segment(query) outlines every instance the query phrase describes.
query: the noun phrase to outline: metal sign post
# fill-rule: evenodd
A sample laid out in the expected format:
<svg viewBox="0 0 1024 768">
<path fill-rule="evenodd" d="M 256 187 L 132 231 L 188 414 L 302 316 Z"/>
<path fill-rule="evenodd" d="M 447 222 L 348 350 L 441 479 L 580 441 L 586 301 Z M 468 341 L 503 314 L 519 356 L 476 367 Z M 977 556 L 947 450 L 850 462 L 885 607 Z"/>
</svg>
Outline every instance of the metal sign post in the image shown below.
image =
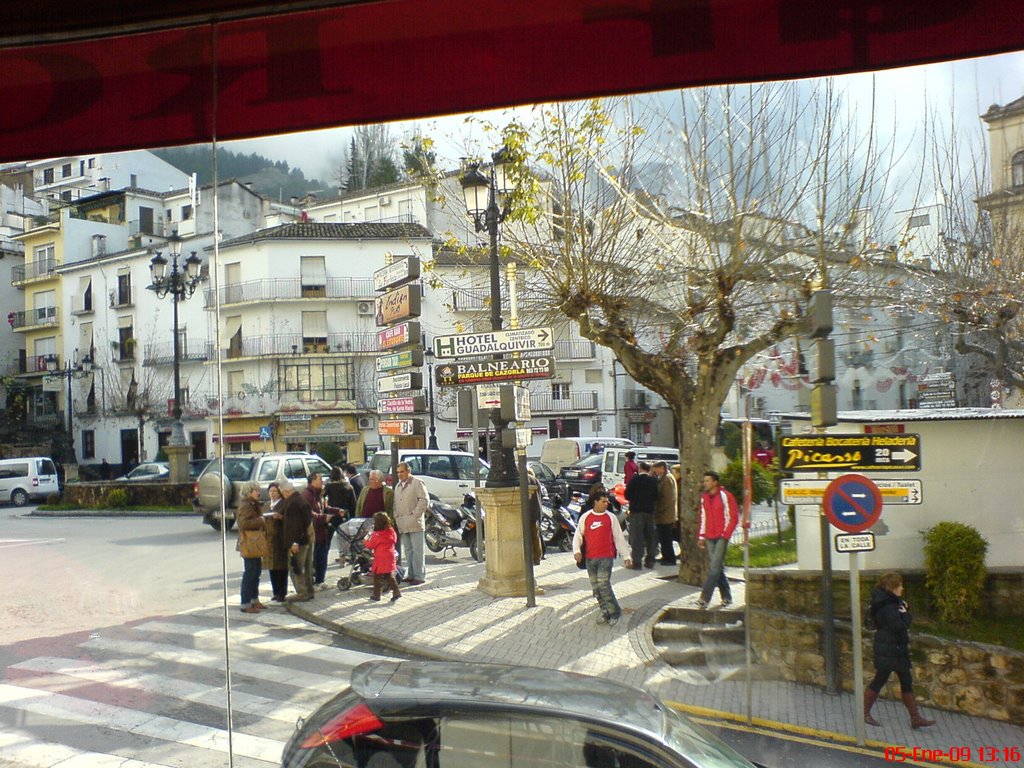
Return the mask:
<svg viewBox="0 0 1024 768">
<path fill-rule="evenodd" d="M 865 746 L 866 740 L 865 725 L 862 708 L 864 696 L 863 653 L 861 633 L 861 612 L 859 566 L 859 554 L 856 550 L 849 553 L 849 576 L 852 630 L 851 642 L 853 655 L 854 683 L 854 715 L 856 742 L 858 746 Z"/>
<path fill-rule="evenodd" d="M 864 693 L 859 566 L 859 552 L 874 549 L 874 536 L 866 532 L 880 519 L 882 508 L 882 493 L 871 479 L 858 474 L 846 474 L 832 481 L 826 489 L 823 502 L 825 512 L 832 525 L 846 532 L 846 536 L 836 536 L 836 550 L 848 552 L 849 558 L 849 576 L 852 632 L 851 640 L 854 672 L 854 717 L 857 745 L 865 746 L 866 737 L 862 707 Z"/>
</svg>

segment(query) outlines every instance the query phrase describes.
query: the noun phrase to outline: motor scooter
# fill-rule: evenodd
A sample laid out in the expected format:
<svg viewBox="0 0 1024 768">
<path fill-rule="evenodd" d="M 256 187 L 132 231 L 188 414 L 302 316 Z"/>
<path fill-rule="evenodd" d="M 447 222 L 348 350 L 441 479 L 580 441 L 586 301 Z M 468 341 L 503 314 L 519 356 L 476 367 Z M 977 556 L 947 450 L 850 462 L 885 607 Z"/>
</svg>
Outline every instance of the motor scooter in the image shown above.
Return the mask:
<svg viewBox="0 0 1024 768">
<path fill-rule="evenodd" d="M 568 552 L 572 550 L 572 543 L 576 530 L 577 524 L 569 508 L 563 504 L 561 499 L 558 495 L 542 500 L 540 527 L 542 545 L 546 548 L 550 546 L 558 548 L 561 552 Z"/>
<path fill-rule="evenodd" d="M 466 495 L 462 504 L 459 508 L 443 502 L 431 493 L 428 503 L 428 510 L 424 535 L 427 548 L 433 553 L 444 552 L 450 549 L 455 556 L 457 548 L 468 548 L 473 559 L 478 559 L 477 534 L 478 517 L 474 498 L 471 493 Z M 481 525 L 481 543 L 483 537 Z"/>
</svg>

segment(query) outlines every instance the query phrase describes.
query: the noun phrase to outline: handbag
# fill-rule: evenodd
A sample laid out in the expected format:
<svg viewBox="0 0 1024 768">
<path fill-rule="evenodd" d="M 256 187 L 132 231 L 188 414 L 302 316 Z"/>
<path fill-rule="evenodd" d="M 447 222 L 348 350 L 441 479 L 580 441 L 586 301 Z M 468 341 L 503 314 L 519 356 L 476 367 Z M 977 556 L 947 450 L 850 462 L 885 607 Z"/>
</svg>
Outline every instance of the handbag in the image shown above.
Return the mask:
<svg viewBox="0 0 1024 768">
<path fill-rule="evenodd" d="M 586 540 L 587 539 L 583 538 L 581 544 L 581 553 L 582 557 L 581 560 L 576 563 L 577 568 L 582 570 L 586 568 Z"/>
<path fill-rule="evenodd" d="M 241 530 L 239 533 L 239 550 L 243 558 L 267 557 L 268 553 L 268 548 L 266 536 L 263 530 Z"/>
</svg>

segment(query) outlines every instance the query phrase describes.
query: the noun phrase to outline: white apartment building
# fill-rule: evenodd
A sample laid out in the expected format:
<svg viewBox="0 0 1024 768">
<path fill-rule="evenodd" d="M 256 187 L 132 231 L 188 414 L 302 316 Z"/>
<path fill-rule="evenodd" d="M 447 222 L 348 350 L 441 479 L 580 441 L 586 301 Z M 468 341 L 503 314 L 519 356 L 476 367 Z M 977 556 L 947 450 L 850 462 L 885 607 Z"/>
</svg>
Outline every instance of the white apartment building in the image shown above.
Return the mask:
<svg viewBox="0 0 1024 768">
<path fill-rule="evenodd" d="M 204 304 L 219 328 L 217 347 L 208 357 L 211 367 L 220 356 L 222 371 L 221 387 L 208 392 L 207 407 L 223 406 L 225 423 L 223 436 L 214 431 L 214 440 L 224 440 L 230 450 L 258 450 L 311 449 L 324 442 L 338 443 L 350 461 L 362 461 L 367 443 L 374 448 L 380 443 L 376 428 L 376 377 L 377 335 L 373 273 L 384 266 L 389 254 L 396 259 L 412 254 L 427 262 L 433 249 L 430 232 L 418 224 L 297 222 L 264 229 L 220 244 L 219 288 L 205 291 Z"/>
</svg>

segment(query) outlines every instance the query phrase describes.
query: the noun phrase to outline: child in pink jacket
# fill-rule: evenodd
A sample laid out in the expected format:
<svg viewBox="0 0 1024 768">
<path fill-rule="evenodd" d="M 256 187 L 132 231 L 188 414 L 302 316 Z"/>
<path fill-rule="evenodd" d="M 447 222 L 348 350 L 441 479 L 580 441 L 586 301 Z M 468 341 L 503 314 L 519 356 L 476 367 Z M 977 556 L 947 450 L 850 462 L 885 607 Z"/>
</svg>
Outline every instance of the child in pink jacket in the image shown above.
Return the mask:
<svg viewBox="0 0 1024 768">
<path fill-rule="evenodd" d="M 373 577 L 373 592 L 369 600 L 376 602 L 380 602 L 382 589 L 385 584 L 392 593 L 391 602 L 395 602 L 401 595 L 395 576 L 396 564 L 396 556 L 395 545 L 397 541 L 397 535 L 387 514 L 383 512 L 377 512 L 373 517 L 373 532 L 365 539 L 364 543 L 373 553 L 373 564 L 371 570 Z"/>
</svg>

